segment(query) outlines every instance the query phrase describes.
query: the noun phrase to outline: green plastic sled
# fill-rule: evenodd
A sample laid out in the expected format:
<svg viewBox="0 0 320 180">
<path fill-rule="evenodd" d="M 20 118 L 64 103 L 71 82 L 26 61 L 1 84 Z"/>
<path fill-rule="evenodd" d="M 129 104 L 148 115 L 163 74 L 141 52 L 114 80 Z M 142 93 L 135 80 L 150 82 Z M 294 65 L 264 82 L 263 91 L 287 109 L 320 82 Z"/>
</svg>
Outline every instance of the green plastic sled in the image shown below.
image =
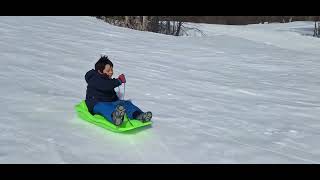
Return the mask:
<svg viewBox="0 0 320 180">
<path fill-rule="evenodd" d="M 138 120 L 134 119 L 128 119 L 128 118 L 125 114 L 124 121 L 120 126 L 118 126 L 114 125 L 102 116 L 97 114 L 93 115 L 89 112 L 85 102 L 84 100 L 79 103 L 80 104 L 75 105 L 75 109 L 78 115 L 81 119 L 89 122 L 106 129 L 109 130 L 116 132 L 123 132 L 135 129 L 141 127 L 151 125 L 152 123 L 151 121 L 147 122 L 144 123 Z"/>
</svg>

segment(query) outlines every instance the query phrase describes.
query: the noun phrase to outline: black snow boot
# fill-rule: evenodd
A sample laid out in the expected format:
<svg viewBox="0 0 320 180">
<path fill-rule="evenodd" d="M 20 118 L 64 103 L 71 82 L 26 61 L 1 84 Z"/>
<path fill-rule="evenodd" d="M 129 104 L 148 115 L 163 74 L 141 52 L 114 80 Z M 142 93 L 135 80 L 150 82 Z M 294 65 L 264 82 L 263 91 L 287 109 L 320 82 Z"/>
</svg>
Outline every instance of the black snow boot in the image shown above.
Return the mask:
<svg viewBox="0 0 320 180">
<path fill-rule="evenodd" d="M 148 111 L 149 112 L 144 112 L 138 115 L 136 118 L 137 119 L 143 122 L 147 122 L 151 121 L 152 117 L 152 112 Z"/>
<path fill-rule="evenodd" d="M 125 110 L 124 106 L 120 105 L 118 105 L 115 110 L 112 114 L 112 119 L 115 125 L 118 126 L 122 124 L 124 119 L 125 111 Z"/>
</svg>

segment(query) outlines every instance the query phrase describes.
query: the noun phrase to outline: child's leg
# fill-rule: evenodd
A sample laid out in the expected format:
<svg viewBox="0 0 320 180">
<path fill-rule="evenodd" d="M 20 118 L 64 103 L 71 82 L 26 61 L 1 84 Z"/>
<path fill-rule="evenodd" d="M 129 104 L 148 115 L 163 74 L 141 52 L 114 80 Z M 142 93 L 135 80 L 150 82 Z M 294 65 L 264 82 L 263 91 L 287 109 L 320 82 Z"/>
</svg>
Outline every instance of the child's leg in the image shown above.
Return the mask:
<svg viewBox="0 0 320 180">
<path fill-rule="evenodd" d="M 136 116 L 142 113 L 143 111 L 141 110 L 135 105 L 130 101 L 122 101 L 123 104 L 126 110 L 127 115 L 129 119 L 134 119 L 134 115 Z"/>
<path fill-rule="evenodd" d="M 99 114 L 106 118 L 109 122 L 113 123 L 112 118 L 112 113 L 115 109 L 116 108 L 116 104 L 112 102 L 102 102 L 100 103 L 99 103 L 95 105 L 93 110 L 94 114 Z"/>
</svg>

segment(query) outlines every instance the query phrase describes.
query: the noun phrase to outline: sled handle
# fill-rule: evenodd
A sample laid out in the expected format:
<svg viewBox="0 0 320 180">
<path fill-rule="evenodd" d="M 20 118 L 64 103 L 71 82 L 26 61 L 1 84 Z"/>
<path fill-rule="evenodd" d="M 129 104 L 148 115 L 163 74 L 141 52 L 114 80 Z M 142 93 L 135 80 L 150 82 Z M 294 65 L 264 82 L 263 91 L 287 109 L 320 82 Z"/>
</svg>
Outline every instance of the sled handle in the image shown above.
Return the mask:
<svg viewBox="0 0 320 180">
<path fill-rule="evenodd" d="M 125 82 L 124 84 L 124 88 L 123 92 L 124 90 L 122 100 L 126 99 L 125 98 Z M 118 93 L 121 94 L 121 92 L 119 86 L 118 87 Z"/>
</svg>

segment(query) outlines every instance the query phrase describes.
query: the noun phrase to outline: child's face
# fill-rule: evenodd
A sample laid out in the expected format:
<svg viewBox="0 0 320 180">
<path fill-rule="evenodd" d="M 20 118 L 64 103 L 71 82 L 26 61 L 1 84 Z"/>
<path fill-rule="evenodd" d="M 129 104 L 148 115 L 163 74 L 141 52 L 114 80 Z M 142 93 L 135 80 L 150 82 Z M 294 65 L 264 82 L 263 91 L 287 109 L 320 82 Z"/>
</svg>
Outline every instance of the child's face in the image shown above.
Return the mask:
<svg viewBox="0 0 320 180">
<path fill-rule="evenodd" d="M 108 64 L 107 64 L 104 69 L 103 72 L 103 74 L 107 75 L 110 79 L 113 75 L 113 67 L 112 67 Z"/>
</svg>

